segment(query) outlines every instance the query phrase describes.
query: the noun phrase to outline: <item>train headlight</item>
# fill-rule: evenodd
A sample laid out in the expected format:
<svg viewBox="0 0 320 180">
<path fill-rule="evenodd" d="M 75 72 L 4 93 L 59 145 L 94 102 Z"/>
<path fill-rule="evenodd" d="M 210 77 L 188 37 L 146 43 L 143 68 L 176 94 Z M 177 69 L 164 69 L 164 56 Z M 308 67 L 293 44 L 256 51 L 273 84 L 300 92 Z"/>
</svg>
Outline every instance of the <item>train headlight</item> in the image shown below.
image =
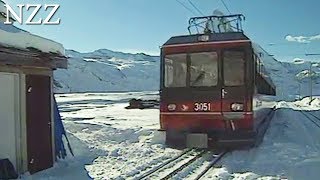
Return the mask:
<svg viewBox="0 0 320 180">
<path fill-rule="evenodd" d="M 231 110 L 234 111 L 243 111 L 244 109 L 244 105 L 240 103 L 235 103 L 231 104 Z"/>
<path fill-rule="evenodd" d="M 170 104 L 167 106 L 169 111 L 175 111 L 177 107 L 176 104 Z"/>
</svg>

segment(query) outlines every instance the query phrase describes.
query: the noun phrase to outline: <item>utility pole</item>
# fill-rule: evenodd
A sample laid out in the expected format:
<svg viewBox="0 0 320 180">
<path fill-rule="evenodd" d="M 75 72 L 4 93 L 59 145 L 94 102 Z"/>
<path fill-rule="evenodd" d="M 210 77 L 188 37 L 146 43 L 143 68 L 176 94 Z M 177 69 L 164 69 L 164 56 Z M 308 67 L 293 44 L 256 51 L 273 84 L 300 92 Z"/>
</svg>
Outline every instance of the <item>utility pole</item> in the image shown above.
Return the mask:
<svg viewBox="0 0 320 180">
<path fill-rule="evenodd" d="M 298 100 L 301 100 L 301 83 L 302 79 L 300 75 L 299 77 L 298 73 L 295 77 L 295 78 L 298 83 L 298 91 L 299 97 L 298 95 Z"/>
<path fill-rule="evenodd" d="M 301 85 L 299 81 L 299 100 L 301 100 Z"/>
<path fill-rule="evenodd" d="M 312 69 L 313 63 L 310 61 L 309 60 L 310 64 L 309 74 L 310 78 L 310 100 L 309 105 L 311 105 L 312 99 L 312 82 L 313 84 L 312 79 L 312 74 L 313 76 Z M 318 53 L 306 53 L 305 56 L 319 56 L 320 54 Z"/>
<path fill-rule="evenodd" d="M 311 105 L 312 99 L 312 62 L 310 62 L 309 77 L 310 75 L 310 100 L 309 105 Z"/>
</svg>

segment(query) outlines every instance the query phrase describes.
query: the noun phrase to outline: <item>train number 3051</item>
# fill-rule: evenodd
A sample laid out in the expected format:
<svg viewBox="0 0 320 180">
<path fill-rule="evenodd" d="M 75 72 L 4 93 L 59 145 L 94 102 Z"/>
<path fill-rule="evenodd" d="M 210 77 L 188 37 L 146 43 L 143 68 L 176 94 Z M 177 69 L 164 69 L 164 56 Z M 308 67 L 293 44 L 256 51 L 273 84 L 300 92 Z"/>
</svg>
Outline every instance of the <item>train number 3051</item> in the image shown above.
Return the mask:
<svg viewBox="0 0 320 180">
<path fill-rule="evenodd" d="M 209 103 L 195 103 L 194 106 L 194 111 L 211 111 L 211 104 Z"/>
</svg>

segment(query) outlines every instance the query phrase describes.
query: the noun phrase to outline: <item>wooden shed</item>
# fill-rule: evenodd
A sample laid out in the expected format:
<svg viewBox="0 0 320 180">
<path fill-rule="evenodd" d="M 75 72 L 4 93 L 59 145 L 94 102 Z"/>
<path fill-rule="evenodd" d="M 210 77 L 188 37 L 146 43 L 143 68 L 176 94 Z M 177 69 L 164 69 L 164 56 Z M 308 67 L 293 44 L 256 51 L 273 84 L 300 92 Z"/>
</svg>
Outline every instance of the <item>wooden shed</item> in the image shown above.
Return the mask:
<svg viewBox="0 0 320 180">
<path fill-rule="evenodd" d="M 46 54 L 37 53 L 15 49 L 10 49 L 0 46 L 0 137 L 0 158 L 9 158 L 19 173 L 27 172 L 34 173 L 47 168 L 52 167 L 54 160 L 54 134 L 53 125 L 54 121 L 53 116 L 53 70 L 56 68 L 66 68 L 66 57 L 54 56 Z"/>
<path fill-rule="evenodd" d="M 33 35 L 27 32 L 10 25 L 4 25 L 0 20 L 0 159 L 8 158 L 14 166 L 19 175 L 29 171 L 31 174 L 52 167 L 55 160 L 54 149 L 54 134 L 53 95 L 53 71 L 58 68 L 67 68 L 67 59 L 64 55 L 64 50 L 62 45 L 41 37 Z"/>
</svg>

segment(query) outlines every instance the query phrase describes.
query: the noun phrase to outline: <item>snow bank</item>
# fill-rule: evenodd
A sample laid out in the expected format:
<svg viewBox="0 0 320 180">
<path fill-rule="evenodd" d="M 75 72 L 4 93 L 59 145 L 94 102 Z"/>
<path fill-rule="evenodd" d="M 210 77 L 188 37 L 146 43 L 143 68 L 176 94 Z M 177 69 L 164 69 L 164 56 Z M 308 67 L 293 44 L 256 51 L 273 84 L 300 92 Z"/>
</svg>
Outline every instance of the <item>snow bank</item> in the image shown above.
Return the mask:
<svg viewBox="0 0 320 180">
<path fill-rule="evenodd" d="M 41 180 L 45 179 L 56 180 L 66 179 L 64 180 L 73 179 L 91 179 L 86 169 L 85 170 L 85 165 L 92 163 L 92 162 L 99 154 L 100 153 L 94 150 L 95 149 L 90 148 L 82 141 L 73 135 L 69 133 L 68 132 L 68 137 L 72 145 L 74 154 L 75 154 L 75 157 L 72 157 L 69 153 L 66 160 L 59 160 L 54 166 L 53 168 L 37 173 L 33 175 L 26 174 L 21 177 L 19 177 L 23 180 L 32 180 L 37 179 Z"/>
<path fill-rule="evenodd" d="M 263 176 L 256 174 L 252 172 L 236 173 L 232 173 L 228 172 L 228 169 L 224 168 L 215 168 L 211 170 L 203 179 L 210 179 L 229 180 L 280 180 L 281 178 L 282 177 L 274 176 Z"/>
<path fill-rule="evenodd" d="M 128 105 L 128 100 L 134 97 L 138 98 L 142 97 L 155 99 L 158 92 L 149 92 L 139 93 L 131 92 L 129 93 L 96 93 L 74 94 L 61 94 L 56 97 L 61 113 L 65 127 L 69 132 L 79 139 L 91 149 L 95 156 L 94 160 L 86 165 L 80 165 L 86 169 L 91 177 L 95 179 L 110 179 L 114 178 L 123 179 L 128 179 L 129 177 L 138 176 L 143 172 L 171 158 L 180 152 L 169 148 L 165 148 L 163 144 L 155 143 L 152 140 L 155 132 L 159 124 L 159 113 L 158 109 L 152 109 L 144 110 L 134 109 L 128 110 L 124 107 Z M 66 175 L 63 179 L 68 179 Z M 92 154 L 90 151 L 86 154 Z"/>
<path fill-rule="evenodd" d="M 310 159 L 307 159 L 295 165 L 296 167 L 291 169 L 291 179 L 295 180 L 306 179 L 312 179 L 316 180 L 319 179 L 320 175 L 320 170 L 319 172 L 320 166 L 320 158 L 314 158 Z"/>
<path fill-rule="evenodd" d="M 320 133 L 319 128 L 306 118 L 303 114 L 296 110 L 294 103 L 290 103 L 282 101 L 282 102 L 278 104 L 273 120 L 272 120 L 262 143 L 259 147 L 251 149 L 247 151 L 234 151 L 222 160 L 221 164 L 226 168 L 228 173 L 232 173 L 251 172 L 261 177 L 271 176 L 276 177 L 285 177 L 291 179 L 318 179 L 319 175 L 319 162 L 318 158 L 320 155 L 320 139 L 319 141 Z"/>
<path fill-rule="evenodd" d="M 313 97 L 313 99 L 310 105 L 310 97 L 306 97 L 302 99 L 297 101 L 294 103 L 297 107 L 298 109 L 309 110 L 320 110 L 320 98 L 318 97 Z"/>
</svg>

